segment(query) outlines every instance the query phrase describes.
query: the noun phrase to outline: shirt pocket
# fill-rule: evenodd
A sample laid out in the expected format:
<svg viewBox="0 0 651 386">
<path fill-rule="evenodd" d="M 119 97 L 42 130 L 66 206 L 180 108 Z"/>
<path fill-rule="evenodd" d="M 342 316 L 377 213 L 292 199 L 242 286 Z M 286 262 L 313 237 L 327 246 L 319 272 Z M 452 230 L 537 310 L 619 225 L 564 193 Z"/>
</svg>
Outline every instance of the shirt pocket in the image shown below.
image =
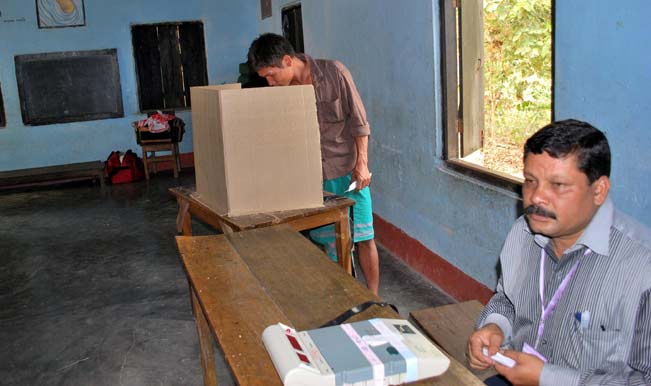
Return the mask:
<svg viewBox="0 0 651 386">
<path fill-rule="evenodd" d="M 617 362 L 621 359 L 619 351 L 622 344 L 621 340 L 622 334 L 620 330 L 603 326 L 593 326 L 580 332 L 578 336 L 580 343 L 581 357 L 581 367 L 586 368 L 595 366 L 600 367 L 609 362 Z"/>
<path fill-rule="evenodd" d="M 338 98 L 333 101 L 325 101 L 317 103 L 317 112 L 319 117 L 319 121 L 327 123 L 336 123 L 340 122 L 344 120 L 344 116 L 342 104 L 340 98 Z"/>
</svg>

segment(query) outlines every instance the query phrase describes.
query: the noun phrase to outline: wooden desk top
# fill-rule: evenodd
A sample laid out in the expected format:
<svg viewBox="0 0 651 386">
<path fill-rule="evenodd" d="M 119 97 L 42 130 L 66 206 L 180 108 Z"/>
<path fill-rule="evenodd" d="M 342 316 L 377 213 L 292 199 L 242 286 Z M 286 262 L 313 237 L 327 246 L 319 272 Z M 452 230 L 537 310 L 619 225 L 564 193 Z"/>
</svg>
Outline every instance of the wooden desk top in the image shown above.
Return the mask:
<svg viewBox="0 0 651 386">
<path fill-rule="evenodd" d="M 200 207 L 206 211 L 209 211 L 220 217 L 227 225 L 236 230 L 242 230 L 251 229 L 289 222 L 295 220 L 338 209 L 352 206 L 355 202 L 354 200 L 344 197 L 339 196 L 334 199 L 325 201 L 323 207 L 299 209 L 237 216 L 230 216 L 218 213 L 212 209 L 202 201 L 200 195 L 195 191 L 194 186 L 186 187 L 181 186 L 168 189 L 169 193 L 178 198 L 184 199 L 188 201 L 192 204 Z"/>
<path fill-rule="evenodd" d="M 280 386 L 281 382 L 261 340 L 262 331 L 268 326 L 280 322 L 288 324 L 300 330 L 317 328 L 346 310 L 365 301 L 379 299 L 325 256 L 319 249 L 287 225 L 282 225 L 222 235 L 195 237 L 177 237 L 177 243 L 189 280 L 199 298 L 200 304 L 234 374 L 240 385 Z M 483 385 L 483 383 L 452 358 L 450 368 L 443 376 L 412 383 L 416 385 Z M 391 309 L 374 306 L 350 319 L 350 321 L 369 319 L 374 317 L 399 318 Z"/>
</svg>

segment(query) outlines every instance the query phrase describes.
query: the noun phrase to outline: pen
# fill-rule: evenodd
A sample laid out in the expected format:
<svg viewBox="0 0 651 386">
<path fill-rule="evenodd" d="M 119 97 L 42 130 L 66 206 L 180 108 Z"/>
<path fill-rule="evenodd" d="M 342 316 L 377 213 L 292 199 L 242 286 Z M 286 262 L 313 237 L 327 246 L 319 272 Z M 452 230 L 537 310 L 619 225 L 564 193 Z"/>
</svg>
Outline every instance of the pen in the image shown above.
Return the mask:
<svg viewBox="0 0 651 386">
<path fill-rule="evenodd" d="M 588 311 L 585 311 L 581 312 L 576 312 L 575 315 L 575 319 L 579 322 L 579 326 L 581 330 L 584 330 L 588 328 L 590 319 L 590 312 Z"/>
</svg>

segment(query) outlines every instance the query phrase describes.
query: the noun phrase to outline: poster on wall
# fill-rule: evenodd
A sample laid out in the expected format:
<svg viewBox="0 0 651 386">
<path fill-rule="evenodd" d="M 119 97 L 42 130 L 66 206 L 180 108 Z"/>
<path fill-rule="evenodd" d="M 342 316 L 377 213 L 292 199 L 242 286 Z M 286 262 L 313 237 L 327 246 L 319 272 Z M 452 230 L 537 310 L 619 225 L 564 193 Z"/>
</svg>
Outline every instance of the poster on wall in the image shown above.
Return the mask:
<svg viewBox="0 0 651 386">
<path fill-rule="evenodd" d="M 84 0 L 36 0 L 38 25 L 39 28 L 55 28 L 70 27 L 85 26 L 85 21 Z"/>
<path fill-rule="evenodd" d="M 261 19 L 264 19 L 272 16 L 272 7 L 271 0 L 260 0 L 261 14 Z"/>
</svg>

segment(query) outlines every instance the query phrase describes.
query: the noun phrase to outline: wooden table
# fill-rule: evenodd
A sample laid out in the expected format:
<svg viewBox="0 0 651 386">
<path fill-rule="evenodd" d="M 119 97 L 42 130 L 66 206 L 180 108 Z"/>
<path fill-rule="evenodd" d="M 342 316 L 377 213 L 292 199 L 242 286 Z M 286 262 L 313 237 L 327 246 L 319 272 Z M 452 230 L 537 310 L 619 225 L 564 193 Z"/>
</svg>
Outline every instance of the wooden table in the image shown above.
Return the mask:
<svg viewBox="0 0 651 386">
<path fill-rule="evenodd" d="M 335 233 L 338 262 L 340 266 L 352 275 L 351 244 L 350 226 L 348 219 L 348 210 L 355 202 L 349 198 L 338 196 L 325 201 L 323 207 L 263 213 L 239 216 L 230 216 L 218 213 L 202 202 L 200 197 L 193 188 L 185 187 L 175 187 L 168 190 L 170 194 L 176 197 L 179 207 L 177 219 L 177 228 L 179 233 L 183 235 L 192 235 L 191 217 L 194 216 L 213 227 L 225 233 L 229 233 L 281 224 L 287 224 L 298 231 L 309 229 L 331 224 L 335 224 Z"/>
<path fill-rule="evenodd" d="M 189 281 L 193 307 L 198 331 L 205 386 L 217 386 L 211 337 L 213 333 L 238 385 L 245 386 L 282 386 L 281 381 L 261 340 L 261 334 L 267 326 L 281 322 L 302 330 L 314 329 L 348 309 L 369 300 L 381 300 L 329 260 L 324 258 L 324 253 L 288 225 L 270 227 L 221 235 L 192 237 L 178 236 L 177 243 Z M 412 383 L 412 385 L 478 386 L 484 384 L 454 359 L 450 358 L 450 368 L 441 376 Z M 379 317 L 388 318 L 400 318 L 390 308 L 374 306 L 348 320 L 355 321 Z"/>
</svg>

